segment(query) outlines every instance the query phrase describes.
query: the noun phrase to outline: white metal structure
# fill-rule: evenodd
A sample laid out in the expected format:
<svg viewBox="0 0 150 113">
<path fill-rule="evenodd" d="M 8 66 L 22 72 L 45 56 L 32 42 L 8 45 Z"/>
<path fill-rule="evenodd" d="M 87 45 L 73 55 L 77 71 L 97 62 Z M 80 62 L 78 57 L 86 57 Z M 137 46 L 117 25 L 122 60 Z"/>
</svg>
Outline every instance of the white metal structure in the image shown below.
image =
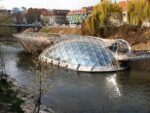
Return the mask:
<svg viewBox="0 0 150 113">
<path fill-rule="evenodd" d="M 116 58 L 117 58 L 116 55 L 118 54 L 125 55 L 129 53 L 130 53 L 130 47 L 126 41 L 122 40 L 107 40 L 90 37 L 84 38 L 86 37 L 77 37 L 79 38 L 74 38 L 62 41 L 46 49 L 42 53 L 39 57 L 40 60 L 42 61 L 46 61 L 47 63 L 51 63 L 58 66 L 74 70 L 78 71 L 95 72 L 104 72 L 121 70 L 127 68 L 123 66 L 122 66 Z M 121 46 L 121 50 L 120 48 Z"/>
</svg>

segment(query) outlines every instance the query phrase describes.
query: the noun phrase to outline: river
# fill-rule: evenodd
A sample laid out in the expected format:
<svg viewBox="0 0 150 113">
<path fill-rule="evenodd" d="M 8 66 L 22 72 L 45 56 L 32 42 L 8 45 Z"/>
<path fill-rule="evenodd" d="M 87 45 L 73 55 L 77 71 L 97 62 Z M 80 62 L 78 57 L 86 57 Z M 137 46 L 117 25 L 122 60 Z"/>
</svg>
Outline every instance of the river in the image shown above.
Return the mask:
<svg viewBox="0 0 150 113">
<path fill-rule="evenodd" d="M 42 103 L 52 108 L 57 113 L 150 113 L 150 71 L 143 71 L 137 70 L 132 68 L 127 70 L 114 73 L 86 73 L 76 72 L 64 69 L 57 67 L 51 67 L 51 73 L 47 74 L 47 78 L 46 78 L 44 83 L 46 86 L 47 90 L 43 96 Z M 35 66 L 33 62 L 33 58 L 31 55 L 24 53 L 17 43 L 13 42 L 0 42 L 0 54 L 4 57 L 5 61 L 6 73 L 10 75 L 13 79 L 14 77 L 20 85 L 24 85 L 28 88 L 32 90 L 35 83 L 34 81 L 35 75 Z M 51 83 L 51 86 L 47 85 Z"/>
</svg>

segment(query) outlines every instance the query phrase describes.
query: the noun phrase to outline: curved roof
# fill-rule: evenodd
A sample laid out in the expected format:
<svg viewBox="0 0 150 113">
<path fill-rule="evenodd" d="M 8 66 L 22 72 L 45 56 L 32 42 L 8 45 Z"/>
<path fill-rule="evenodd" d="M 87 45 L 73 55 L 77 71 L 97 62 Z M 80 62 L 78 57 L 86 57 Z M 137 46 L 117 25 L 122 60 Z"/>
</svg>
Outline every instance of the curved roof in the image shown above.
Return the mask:
<svg viewBox="0 0 150 113">
<path fill-rule="evenodd" d="M 120 68 L 118 68 L 118 65 L 113 52 L 109 49 L 104 47 L 104 43 L 102 40 L 98 40 L 87 38 L 79 38 L 75 39 L 72 39 L 60 42 L 51 47 L 47 48 L 40 56 L 39 58 L 41 59 L 59 66 L 68 68 L 79 71 L 88 71 L 92 72 L 101 71 L 111 71 L 120 70 Z"/>
</svg>

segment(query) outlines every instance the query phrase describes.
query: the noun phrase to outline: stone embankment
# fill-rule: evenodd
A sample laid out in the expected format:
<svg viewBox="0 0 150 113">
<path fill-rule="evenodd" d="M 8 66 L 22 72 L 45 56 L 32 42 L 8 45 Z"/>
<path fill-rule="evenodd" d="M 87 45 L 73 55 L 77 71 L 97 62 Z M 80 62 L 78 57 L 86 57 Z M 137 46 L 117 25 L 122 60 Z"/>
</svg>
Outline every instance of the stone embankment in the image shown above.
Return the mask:
<svg viewBox="0 0 150 113">
<path fill-rule="evenodd" d="M 12 85 L 11 84 L 11 89 L 15 92 L 17 92 L 17 97 L 24 101 L 25 102 L 21 105 L 21 109 L 22 109 L 24 113 L 33 113 L 36 103 L 36 97 L 33 95 L 29 93 L 28 89 L 24 86 L 21 87 L 15 79 L 11 78 L 8 76 L 7 78 L 7 82 L 11 83 Z M 45 105 L 41 105 L 40 108 L 40 113 L 54 113 L 54 111 L 50 108 L 46 107 Z M 36 111 L 35 113 L 37 113 Z"/>
</svg>

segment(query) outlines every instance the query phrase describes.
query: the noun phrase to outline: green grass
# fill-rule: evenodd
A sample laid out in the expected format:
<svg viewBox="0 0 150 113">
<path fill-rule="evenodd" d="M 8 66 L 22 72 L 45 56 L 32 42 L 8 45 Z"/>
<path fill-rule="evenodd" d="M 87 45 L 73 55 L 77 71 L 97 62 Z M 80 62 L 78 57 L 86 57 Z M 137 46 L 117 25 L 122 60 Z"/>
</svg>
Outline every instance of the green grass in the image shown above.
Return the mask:
<svg viewBox="0 0 150 113">
<path fill-rule="evenodd" d="M 16 97 L 17 93 L 12 90 L 11 88 L 11 84 L 9 83 L 4 79 L 1 79 L 0 77 L 0 110 L 2 113 L 6 112 L 5 113 L 9 112 L 14 113 L 23 113 L 22 108 L 21 110 L 20 106 L 23 102 L 24 101 Z"/>
</svg>

